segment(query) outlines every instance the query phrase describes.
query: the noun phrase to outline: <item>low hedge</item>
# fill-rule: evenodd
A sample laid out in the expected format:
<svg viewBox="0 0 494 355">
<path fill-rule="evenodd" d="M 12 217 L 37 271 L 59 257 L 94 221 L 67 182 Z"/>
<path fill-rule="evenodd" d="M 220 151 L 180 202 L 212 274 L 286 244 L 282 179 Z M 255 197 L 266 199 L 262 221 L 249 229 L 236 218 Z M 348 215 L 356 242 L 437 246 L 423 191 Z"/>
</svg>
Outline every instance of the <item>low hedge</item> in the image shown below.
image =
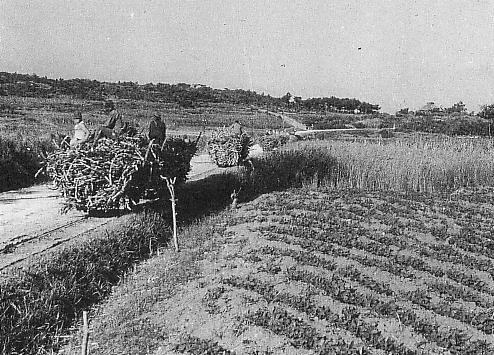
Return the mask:
<svg viewBox="0 0 494 355">
<path fill-rule="evenodd" d="M 24 140 L 13 137 L 0 137 L 0 192 L 30 186 L 35 182 L 35 174 L 41 166 L 42 159 L 42 155 L 46 154 L 54 149 L 54 145 L 48 141 L 40 140 Z"/>
</svg>

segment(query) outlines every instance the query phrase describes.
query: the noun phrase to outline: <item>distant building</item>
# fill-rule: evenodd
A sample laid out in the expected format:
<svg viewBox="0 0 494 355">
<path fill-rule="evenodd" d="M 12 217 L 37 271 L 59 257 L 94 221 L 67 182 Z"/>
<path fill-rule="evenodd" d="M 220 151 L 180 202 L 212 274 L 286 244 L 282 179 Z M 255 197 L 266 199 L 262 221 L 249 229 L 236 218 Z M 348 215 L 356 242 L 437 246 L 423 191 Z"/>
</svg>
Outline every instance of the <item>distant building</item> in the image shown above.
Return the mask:
<svg viewBox="0 0 494 355">
<path fill-rule="evenodd" d="M 427 102 L 423 107 L 416 111 L 416 114 L 421 115 L 428 115 L 442 111 L 442 109 L 439 105 L 438 107 L 434 102 Z"/>
</svg>

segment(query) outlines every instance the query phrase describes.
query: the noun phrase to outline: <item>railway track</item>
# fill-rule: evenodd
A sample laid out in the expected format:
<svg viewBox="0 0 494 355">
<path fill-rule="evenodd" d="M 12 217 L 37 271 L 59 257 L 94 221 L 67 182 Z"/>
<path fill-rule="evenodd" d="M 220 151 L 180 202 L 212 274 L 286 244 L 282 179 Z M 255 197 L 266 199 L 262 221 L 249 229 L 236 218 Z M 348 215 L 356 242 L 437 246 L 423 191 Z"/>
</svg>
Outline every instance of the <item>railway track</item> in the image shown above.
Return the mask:
<svg viewBox="0 0 494 355">
<path fill-rule="evenodd" d="M 84 217 L 75 219 L 33 235 L 19 235 L 12 238 L 0 245 L 0 272 L 1 272 L 29 258 L 46 252 L 79 237 L 84 234 L 105 226 L 119 217 L 108 218 L 103 220 L 94 218 L 86 218 Z"/>
</svg>

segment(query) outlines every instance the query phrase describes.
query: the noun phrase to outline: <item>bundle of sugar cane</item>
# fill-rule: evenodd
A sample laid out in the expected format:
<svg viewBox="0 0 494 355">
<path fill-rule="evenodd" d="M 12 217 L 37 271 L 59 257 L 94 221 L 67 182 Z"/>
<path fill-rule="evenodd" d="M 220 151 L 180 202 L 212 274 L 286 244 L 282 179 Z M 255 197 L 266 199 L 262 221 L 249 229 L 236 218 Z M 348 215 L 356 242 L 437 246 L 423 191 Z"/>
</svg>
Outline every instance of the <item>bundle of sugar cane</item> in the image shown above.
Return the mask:
<svg viewBox="0 0 494 355">
<path fill-rule="evenodd" d="M 220 129 L 213 132 L 211 137 L 208 142 L 208 152 L 212 160 L 220 167 L 227 167 L 239 165 L 241 163 L 247 158 L 252 141 L 248 135 L 244 133 L 240 134 L 235 133 L 228 129 Z"/>
<path fill-rule="evenodd" d="M 74 208 L 88 212 L 95 211 L 106 211 L 123 207 L 138 202 L 149 189 L 163 190 L 163 183 L 159 176 L 177 177 L 177 181 L 184 182 L 190 167 L 190 160 L 195 153 L 195 143 L 187 143 L 180 139 L 168 139 L 162 146 L 153 144 L 142 137 L 123 137 L 120 141 L 105 139 L 100 139 L 97 146 L 93 148 L 89 145 L 83 145 L 77 149 L 65 150 L 59 150 L 49 155 L 46 162 L 46 171 L 61 191 L 66 201 L 65 209 Z"/>
<path fill-rule="evenodd" d="M 283 145 L 287 143 L 290 137 L 286 134 L 265 134 L 267 135 L 263 135 L 258 138 L 259 143 L 265 152 L 266 151 L 271 151 L 278 148 Z"/>
</svg>

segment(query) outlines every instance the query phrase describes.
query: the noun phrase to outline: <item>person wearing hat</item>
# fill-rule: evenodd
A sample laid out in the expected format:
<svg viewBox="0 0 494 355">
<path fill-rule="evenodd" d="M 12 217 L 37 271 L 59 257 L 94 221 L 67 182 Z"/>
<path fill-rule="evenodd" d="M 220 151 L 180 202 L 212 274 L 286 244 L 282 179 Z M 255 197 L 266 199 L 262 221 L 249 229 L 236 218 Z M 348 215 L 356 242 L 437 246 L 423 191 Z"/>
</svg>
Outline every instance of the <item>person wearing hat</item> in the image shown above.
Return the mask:
<svg viewBox="0 0 494 355">
<path fill-rule="evenodd" d="M 122 114 L 115 108 L 115 104 L 109 99 L 105 104 L 104 112 L 108 115 L 107 121 L 104 125 L 100 127 L 96 135 L 93 145 L 94 146 L 96 145 L 98 140 L 103 137 L 118 140 L 122 131 L 124 126 L 122 118 Z"/>
<path fill-rule="evenodd" d="M 149 125 L 148 134 L 149 141 L 150 140 L 154 140 L 154 143 L 157 144 L 161 145 L 164 141 L 166 137 L 166 125 L 163 121 L 162 122 L 161 115 L 157 113 L 155 113 Z"/>
<path fill-rule="evenodd" d="M 90 132 L 83 121 L 82 114 L 80 111 L 78 111 L 74 113 L 74 117 L 73 117 L 75 125 L 74 128 L 74 133 L 73 137 L 70 141 L 70 147 L 76 147 L 87 141 L 90 135 Z"/>
</svg>

